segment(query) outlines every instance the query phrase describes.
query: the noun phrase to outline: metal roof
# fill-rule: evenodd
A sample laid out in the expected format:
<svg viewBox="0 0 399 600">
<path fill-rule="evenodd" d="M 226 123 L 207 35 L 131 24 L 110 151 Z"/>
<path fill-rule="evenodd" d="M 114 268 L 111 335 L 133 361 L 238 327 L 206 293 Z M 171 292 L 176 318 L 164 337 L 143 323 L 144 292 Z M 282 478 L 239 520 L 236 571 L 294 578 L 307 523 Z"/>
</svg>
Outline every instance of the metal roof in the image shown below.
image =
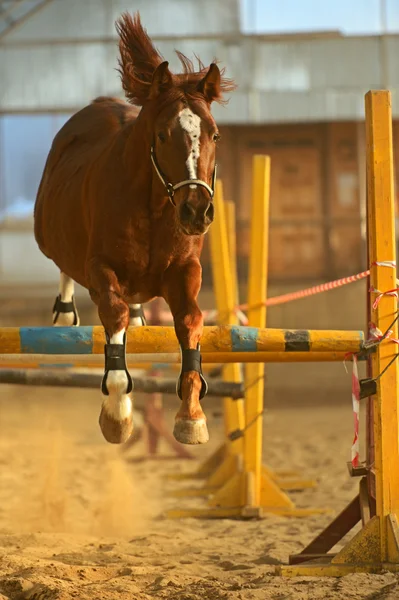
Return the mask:
<svg viewBox="0 0 399 600">
<path fill-rule="evenodd" d="M 232 95 L 227 107 L 216 106 L 213 112 L 220 123 L 265 123 L 362 119 L 364 115 L 364 94 L 370 89 L 388 87 L 393 93 L 393 115 L 399 119 L 399 35 L 379 36 L 345 37 L 333 32 L 324 35 L 258 36 L 246 36 L 239 33 L 239 20 L 236 0 L 204 0 L 198 1 L 176 0 L 135 0 L 135 8 L 140 9 L 143 22 L 172 68 L 178 69 L 179 64 L 174 52 L 175 47 L 192 58 L 194 51 L 207 64 L 216 56 L 227 69 L 227 75 L 235 78 L 239 87 Z M 0 44 L 0 112 L 75 111 L 99 95 L 122 95 L 117 70 L 117 47 L 113 24 L 116 17 L 131 4 L 120 0 L 54 0 L 19 27 L 10 32 Z"/>
<path fill-rule="evenodd" d="M 202 33 L 217 34 L 239 32 L 240 28 L 238 0 L 200 0 L 202 2 L 191 0 L 111 0 L 0 0 L 0 5 L 12 20 L 16 21 L 38 5 L 42 4 L 42 10 L 36 12 L 29 20 L 24 18 L 22 25 L 15 28 L 7 35 L 7 41 L 48 40 L 56 40 L 63 38 L 92 39 L 116 35 L 114 23 L 123 12 L 140 12 L 142 20 L 151 36 L 176 35 L 190 36 Z M 3 17 L 0 9 L 0 23 Z"/>
</svg>

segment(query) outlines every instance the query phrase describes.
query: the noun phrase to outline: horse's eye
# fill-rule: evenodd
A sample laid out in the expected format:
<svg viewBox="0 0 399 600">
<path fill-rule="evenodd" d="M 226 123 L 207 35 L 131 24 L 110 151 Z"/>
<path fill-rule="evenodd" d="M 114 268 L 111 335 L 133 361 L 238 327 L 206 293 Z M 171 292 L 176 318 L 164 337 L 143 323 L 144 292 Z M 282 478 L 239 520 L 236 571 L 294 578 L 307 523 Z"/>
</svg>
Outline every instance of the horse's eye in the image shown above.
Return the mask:
<svg viewBox="0 0 399 600">
<path fill-rule="evenodd" d="M 213 141 L 215 142 L 219 141 L 221 137 L 219 133 L 215 133 L 213 136 Z"/>
<path fill-rule="evenodd" d="M 160 132 L 158 134 L 158 139 L 163 143 L 165 142 L 166 138 L 164 133 Z"/>
</svg>

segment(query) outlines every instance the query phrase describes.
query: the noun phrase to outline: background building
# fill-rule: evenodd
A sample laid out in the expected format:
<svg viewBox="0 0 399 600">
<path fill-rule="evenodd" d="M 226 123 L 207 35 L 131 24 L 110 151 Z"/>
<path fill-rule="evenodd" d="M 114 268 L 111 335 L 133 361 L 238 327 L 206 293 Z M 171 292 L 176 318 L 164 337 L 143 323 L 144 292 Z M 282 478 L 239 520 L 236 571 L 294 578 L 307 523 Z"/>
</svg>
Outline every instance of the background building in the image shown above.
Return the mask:
<svg viewBox="0 0 399 600">
<path fill-rule="evenodd" d="M 241 272 L 245 266 L 248 251 L 249 205 L 251 182 L 251 158 L 254 153 L 268 153 L 272 159 L 271 225 L 269 273 L 272 281 L 326 279 L 355 272 L 365 267 L 363 248 L 365 198 L 363 96 L 368 89 L 389 87 L 393 94 L 395 147 L 399 141 L 399 35 L 345 36 L 336 31 L 306 33 L 259 35 L 244 34 L 242 30 L 242 8 L 238 0 L 203 1 L 177 0 L 137 0 L 133 3 L 122 0 L 32 0 L 21 2 L 9 0 L 1 3 L 0 30 L 0 214 L 4 219 L 23 214 L 30 232 L 32 207 L 46 155 L 54 135 L 69 115 L 99 95 L 122 95 L 116 68 L 117 50 L 114 22 L 123 10 L 139 10 L 144 24 L 173 69 L 179 67 L 173 48 L 178 48 L 190 56 L 196 53 L 208 64 L 216 55 L 239 85 L 227 107 L 214 106 L 214 113 L 221 128 L 223 137 L 218 158 L 226 195 L 236 202 Z M 28 252 L 37 267 L 16 260 L 10 233 L 0 237 L 0 276 L 16 280 L 27 276 L 35 280 L 54 278 L 54 268 L 37 253 L 30 233 L 23 236 L 18 232 L 18 249 Z M 399 172 L 399 157 L 396 153 L 396 176 Z"/>
</svg>

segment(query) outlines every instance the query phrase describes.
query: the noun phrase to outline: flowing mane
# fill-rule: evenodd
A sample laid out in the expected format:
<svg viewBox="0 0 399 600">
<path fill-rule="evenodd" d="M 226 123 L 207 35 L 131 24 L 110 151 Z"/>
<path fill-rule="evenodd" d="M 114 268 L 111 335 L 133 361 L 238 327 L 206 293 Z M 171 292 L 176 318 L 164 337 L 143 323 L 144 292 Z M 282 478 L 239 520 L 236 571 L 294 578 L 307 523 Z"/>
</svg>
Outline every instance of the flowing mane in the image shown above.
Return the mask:
<svg viewBox="0 0 399 600">
<path fill-rule="evenodd" d="M 136 13 L 133 17 L 128 13 L 123 13 L 116 23 L 116 28 L 120 38 L 119 43 L 120 58 L 118 62 L 122 85 L 128 100 L 134 105 L 141 106 L 145 103 L 148 97 L 153 75 L 157 67 L 165 60 L 153 44 L 146 31 L 142 26 L 139 13 Z M 210 68 L 205 67 L 201 60 L 196 56 L 198 63 L 198 71 L 195 70 L 193 62 L 181 52 L 175 51 L 183 68 L 182 73 L 172 75 L 174 86 L 184 94 L 192 96 L 198 95 L 198 85 Z M 221 76 L 220 93 L 214 100 L 220 104 L 225 104 L 224 94 L 233 91 L 236 87 L 234 81 L 224 76 L 225 69 L 221 68 Z"/>
</svg>

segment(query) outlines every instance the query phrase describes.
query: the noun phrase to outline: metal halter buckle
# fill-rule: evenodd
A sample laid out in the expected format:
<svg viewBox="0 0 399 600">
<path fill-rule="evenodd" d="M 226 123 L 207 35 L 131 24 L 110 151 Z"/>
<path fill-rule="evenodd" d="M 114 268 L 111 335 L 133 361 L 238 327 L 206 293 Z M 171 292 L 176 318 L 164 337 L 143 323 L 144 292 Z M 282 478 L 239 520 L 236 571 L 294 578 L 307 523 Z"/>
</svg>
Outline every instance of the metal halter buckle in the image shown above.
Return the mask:
<svg viewBox="0 0 399 600">
<path fill-rule="evenodd" d="M 172 199 L 174 196 L 175 192 L 173 184 L 167 182 L 165 187 L 166 187 L 169 198 L 172 200 Z M 172 203 L 175 205 L 173 201 Z"/>
</svg>

